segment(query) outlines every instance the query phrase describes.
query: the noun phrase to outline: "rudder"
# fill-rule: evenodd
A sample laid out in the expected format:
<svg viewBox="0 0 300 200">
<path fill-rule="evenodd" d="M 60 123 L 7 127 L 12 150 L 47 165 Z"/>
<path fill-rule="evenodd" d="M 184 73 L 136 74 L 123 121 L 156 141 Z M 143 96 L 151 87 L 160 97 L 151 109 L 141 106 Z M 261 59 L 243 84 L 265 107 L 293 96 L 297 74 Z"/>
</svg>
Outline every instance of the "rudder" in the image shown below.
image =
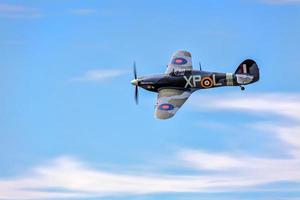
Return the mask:
<svg viewBox="0 0 300 200">
<path fill-rule="evenodd" d="M 238 67 L 235 72 L 236 78 L 237 76 L 237 81 L 239 84 L 243 85 L 255 82 L 259 80 L 259 70 L 258 66 L 254 60 L 248 59 L 244 61 L 238 66 Z"/>
</svg>

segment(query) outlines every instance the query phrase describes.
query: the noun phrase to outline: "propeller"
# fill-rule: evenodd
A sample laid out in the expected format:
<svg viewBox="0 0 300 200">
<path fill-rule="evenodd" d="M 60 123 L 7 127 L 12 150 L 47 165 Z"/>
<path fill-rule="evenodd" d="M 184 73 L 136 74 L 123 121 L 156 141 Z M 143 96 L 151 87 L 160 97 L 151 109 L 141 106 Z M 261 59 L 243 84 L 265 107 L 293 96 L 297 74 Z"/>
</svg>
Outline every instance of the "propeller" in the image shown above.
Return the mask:
<svg viewBox="0 0 300 200">
<path fill-rule="evenodd" d="M 137 105 L 138 103 L 138 86 L 137 73 L 135 60 L 133 64 L 134 79 L 132 83 L 135 85 L 135 91 L 134 98 Z"/>
</svg>

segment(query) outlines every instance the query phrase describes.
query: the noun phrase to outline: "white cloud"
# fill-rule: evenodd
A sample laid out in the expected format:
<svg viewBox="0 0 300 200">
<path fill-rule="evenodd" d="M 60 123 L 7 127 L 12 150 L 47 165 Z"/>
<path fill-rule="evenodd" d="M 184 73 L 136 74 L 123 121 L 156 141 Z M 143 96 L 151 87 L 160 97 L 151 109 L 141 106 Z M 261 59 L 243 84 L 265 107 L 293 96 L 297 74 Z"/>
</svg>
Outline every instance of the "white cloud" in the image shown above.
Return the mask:
<svg viewBox="0 0 300 200">
<path fill-rule="evenodd" d="M 80 16 L 99 15 L 97 16 L 107 17 L 115 15 L 115 14 L 117 14 L 112 11 L 107 9 L 103 10 L 102 8 L 102 10 L 98 10 L 93 8 L 74 8 L 69 10 L 69 13 Z"/>
<path fill-rule="evenodd" d="M 300 182 L 300 94 L 281 93 L 271 94 L 240 94 L 218 95 L 206 95 L 208 96 L 199 95 L 192 99 L 191 103 L 193 107 L 202 110 L 223 110 L 245 112 L 258 115 L 263 115 L 267 118 L 268 122 L 259 121 L 247 126 L 255 131 L 260 130 L 266 131 L 271 133 L 283 143 L 282 148 L 289 156 L 286 158 L 274 159 L 276 158 L 263 158 L 240 155 L 236 155 L 228 153 L 220 153 L 216 154 L 192 150 L 185 150 L 179 153 L 178 157 L 189 163 L 190 167 L 203 170 L 235 172 L 235 176 L 243 177 L 248 180 L 254 178 L 263 182 L 293 181 Z M 273 115 L 277 115 L 277 119 L 269 119 Z"/>
<path fill-rule="evenodd" d="M 45 166 L 42 166 L 34 169 L 31 174 L 18 178 L 2 181 L 0 181 L 0 199 L 29 199 L 52 198 L 75 197 L 98 196 L 96 197 L 106 196 L 142 194 L 165 192 L 191 192 L 200 191 L 215 185 L 224 185 L 223 178 L 219 180 L 210 179 L 192 176 L 174 176 L 160 175 L 126 174 L 110 173 L 99 170 L 92 169 L 77 160 L 66 157 L 62 157 Z M 63 192 L 50 192 L 54 188 L 58 189 Z"/>
<path fill-rule="evenodd" d="M 209 95 L 205 96 L 201 95 L 196 96 L 191 103 L 197 108 L 206 109 L 210 109 L 218 110 L 222 109 L 227 110 L 231 110 L 244 111 L 259 114 L 263 113 L 267 113 L 279 115 L 282 117 L 288 117 L 289 119 L 300 120 L 300 95 L 298 94 L 278 93 L 264 94 L 234 94 L 222 95 L 222 97 L 219 95 Z"/>
<path fill-rule="evenodd" d="M 79 8 L 75 9 L 71 9 L 70 11 L 72 14 L 81 15 L 88 15 L 97 13 L 97 10 L 96 9 L 88 8 Z"/>
<path fill-rule="evenodd" d="M 234 173 L 230 173 L 203 175 L 196 174 L 192 175 L 144 174 L 140 174 L 108 172 L 102 170 L 91 168 L 81 161 L 68 157 L 61 157 L 48 163 L 48 164 L 34 168 L 31 172 L 20 177 L 0 181 L 0 199 L 32 199 L 90 197 L 117 196 L 122 195 L 135 195 L 161 193 L 186 192 L 214 192 L 238 190 L 243 188 L 276 181 L 300 181 L 300 175 L 299 169 L 300 163 L 293 161 L 277 160 L 251 159 L 247 158 L 243 159 L 228 156 L 212 154 L 208 154 L 204 157 L 209 162 L 217 160 L 217 162 L 226 160 L 227 164 L 231 162 L 235 163 L 231 167 L 235 168 Z M 198 153 L 194 151 L 192 154 L 197 154 L 193 159 L 198 160 L 203 158 L 197 157 Z M 218 165 L 222 170 L 222 165 Z M 239 163 L 236 167 L 236 163 Z"/>
<path fill-rule="evenodd" d="M 274 123 L 258 123 L 253 126 L 261 130 L 264 130 L 272 133 L 276 135 L 278 139 L 285 143 L 285 144 L 289 145 L 289 153 L 294 156 L 300 158 L 300 126 L 299 124 L 286 126 L 288 125 L 282 125 Z"/>
<path fill-rule="evenodd" d="M 232 153 L 212 153 L 196 150 L 183 150 L 178 153 L 178 158 L 185 162 L 189 166 L 195 169 L 202 170 L 208 170 L 223 175 L 230 174 L 233 182 L 240 184 L 239 179 L 246 180 L 253 184 L 270 183 L 283 181 L 296 182 L 300 181 L 300 94 L 281 93 L 271 94 L 241 94 L 215 95 L 199 95 L 192 99 L 191 103 L 193 107 L 202 111 L 215 110 L 219 111 L 221 110 L 245 112 L 258 115 L 263 115 L 269 121 L 252 122 L 252 125 L 246 125 L 254 131 L 261 130 L 272 133 L 276 137 L 283 143 L 282 150 L 286 152 L 289 156 L 282 158 L 270 158 L 245 155 L 240 155 Z M 273 115 L 277 115 L 276 119 L 269 119 Z"/>
<path fill-rule="evenodd" d="M 286 4 L 296 4 L 300 3 L 300 0 L 261 0 L 264 2 L 270 4 L 275 4 L 279 5 Z"/>
<path fill-rule="evenodd" d="M 261 115 L 266 115 L 268 119 L 271 115 L 275 115 L 280 118 L 273 122 L 257 122 L 251 125 L 252 127 L 271 132 L 275 134 L 281 141 L 286 143 L 291 146 L 291 148 L 295 150 L 295 148 L 300 150 L 300 95 L 298 94 L 281 93 L 261 94 L 235 94 L 223 95 L 222 97 L 213 95 L 201 96 L 196 96 L 191 102 L 192 106 L 201 110 L 207 109 L 210 110 L 228 110 L 233 111 L 248 112 L 252 114 Z"/>
<path fill-rule="evenodd" d="M 215 154 L 213 155 L 210 153 L 193 150 L 184 150 L 179 153 L 179 158 L 183 160 L 191 166 L 196 168 L 208 170 L 225 170 L 239 167 L 242 163 L 238 160 L 229 156 L 220 154 L 218 155 Z"/>
<path fill-rule="evenodd" d="M 102 81 L 118 77 L 124 74 L 126 72 L 122 70 L 89 70 L 82 75 L 77 77 L 72 78 L 71 80 L 74 81 L 92 82 L 95 82 Z"/>
<path fill-rule="evenodd" d="M 201 96 L 201 101 L 196 98 L 192 102 L 195 107 L 205 107 L 208 109 L 224 109 L 244 111 L 254 113 L 269 113 L 276 114 L 280 117 L 278 122 L 260 122 L 251 127 L 255 130 L 260 129 L 271 132 L 280 140 L 286 144 L 284 151 L 288 152 L 288 157 L 273 158 L 275 157 L 262 157 L 230 153 L 230 152 L 213 153 L 200 150 L 190 149 L 183 149 L 176 153 L 176 158 L 172 157 L 171 163 L 180 163 L 180 167 L 197 169 L 192 173 L 186 174 L 182 172 L 175 175 L 166 173 L 127 172 L 123 168 L 121 172 L 114 172 L 91 167 L 86 163 L 71 157 L 61 157 L 48 162 L 49 163 L 33 168 L 30 172 L 15 178 L 9 178 L 0 181 L 0 199 L 31 199 L 64 198 L 97 197 L 127 195 L 134 195 L 164 193 L 193 192 L 214 192 L 248 190 L 260 190 L 261 184 L 266 184 L 280 182 L 300 182 L 300 127 L 299 125 L 300 119 L 296 111 L 299 109 L 299 95 L 295 94 L 254 94 L 250 95 L 231 95 L 222 97 L 218 96 Z M 281 120 L 286 120 L 289 119 L 294 119 L 288 126 L 281 123 Z M 272 186 L 266 189 L 272 192 Z M 297 193 L 300 189 L 294 189 Z"/>
<path fill-rule="evenodd" d="M 34 8 L 28 7 L 23 5 L 9 4 L 0 3 L 0 17 L 5 18 L 20 19 L 24 19 L 37 18 L 42 16 L 39 10 Z"/>
<path fill-rule="evenodd" d="M 185 150 L 179 154 L 179 158 L 190 163 L 191 167 L 201 170 L 209 170 L 218 171 L 222 172 L 222 175 L 226 174 L 231 176 L 232 185 L 229 187 L 238 186 L 243 183 L 246 185 L 257 184 L 270 183 L 283 181 L 300 182 L 300 158 L 298 157 L 282 158 L 278 159 L 272 158 L 267 158 L 251 157 L 243 155 L 223 154 L 208 153 L 199 151 L 192 150 Z M 244 182 L 240 182 L 240 180 L 245 180 Z"/>
</svg>

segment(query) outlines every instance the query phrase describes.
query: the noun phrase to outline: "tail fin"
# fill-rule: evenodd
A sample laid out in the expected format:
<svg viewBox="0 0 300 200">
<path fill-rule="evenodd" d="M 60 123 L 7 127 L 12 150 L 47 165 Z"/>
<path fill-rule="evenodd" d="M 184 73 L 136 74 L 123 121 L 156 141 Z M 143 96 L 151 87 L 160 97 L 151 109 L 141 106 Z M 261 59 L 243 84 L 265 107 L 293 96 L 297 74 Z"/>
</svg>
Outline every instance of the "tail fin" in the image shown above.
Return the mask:
<svg viewBox="0 0 300 200">
<path fill-rule="evenodd" d="M 235 72 L 235 74 L 237 78 L 237 82 L 242 85 L 243 85 L 255 82 L 259 80 L 259 69 L 255 61 L 250 59 L 246 59 L 248 60 L 243 61 L 238 67 Z"/>
</svg>

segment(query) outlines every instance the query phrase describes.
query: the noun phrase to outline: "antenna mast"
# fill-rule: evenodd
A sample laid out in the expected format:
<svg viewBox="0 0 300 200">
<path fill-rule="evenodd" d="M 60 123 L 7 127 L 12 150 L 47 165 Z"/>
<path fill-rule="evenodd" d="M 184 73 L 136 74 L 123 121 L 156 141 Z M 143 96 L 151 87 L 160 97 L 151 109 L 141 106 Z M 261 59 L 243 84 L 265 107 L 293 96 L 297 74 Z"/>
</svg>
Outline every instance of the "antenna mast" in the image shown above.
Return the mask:
<svg viewBox="0 0 300 200">
<path fill-rule="evenodd" d="M 199 66 L 201 72 L 202 70 L 201 61 L 200 63 L 199 61 Z"/>
</svg>

